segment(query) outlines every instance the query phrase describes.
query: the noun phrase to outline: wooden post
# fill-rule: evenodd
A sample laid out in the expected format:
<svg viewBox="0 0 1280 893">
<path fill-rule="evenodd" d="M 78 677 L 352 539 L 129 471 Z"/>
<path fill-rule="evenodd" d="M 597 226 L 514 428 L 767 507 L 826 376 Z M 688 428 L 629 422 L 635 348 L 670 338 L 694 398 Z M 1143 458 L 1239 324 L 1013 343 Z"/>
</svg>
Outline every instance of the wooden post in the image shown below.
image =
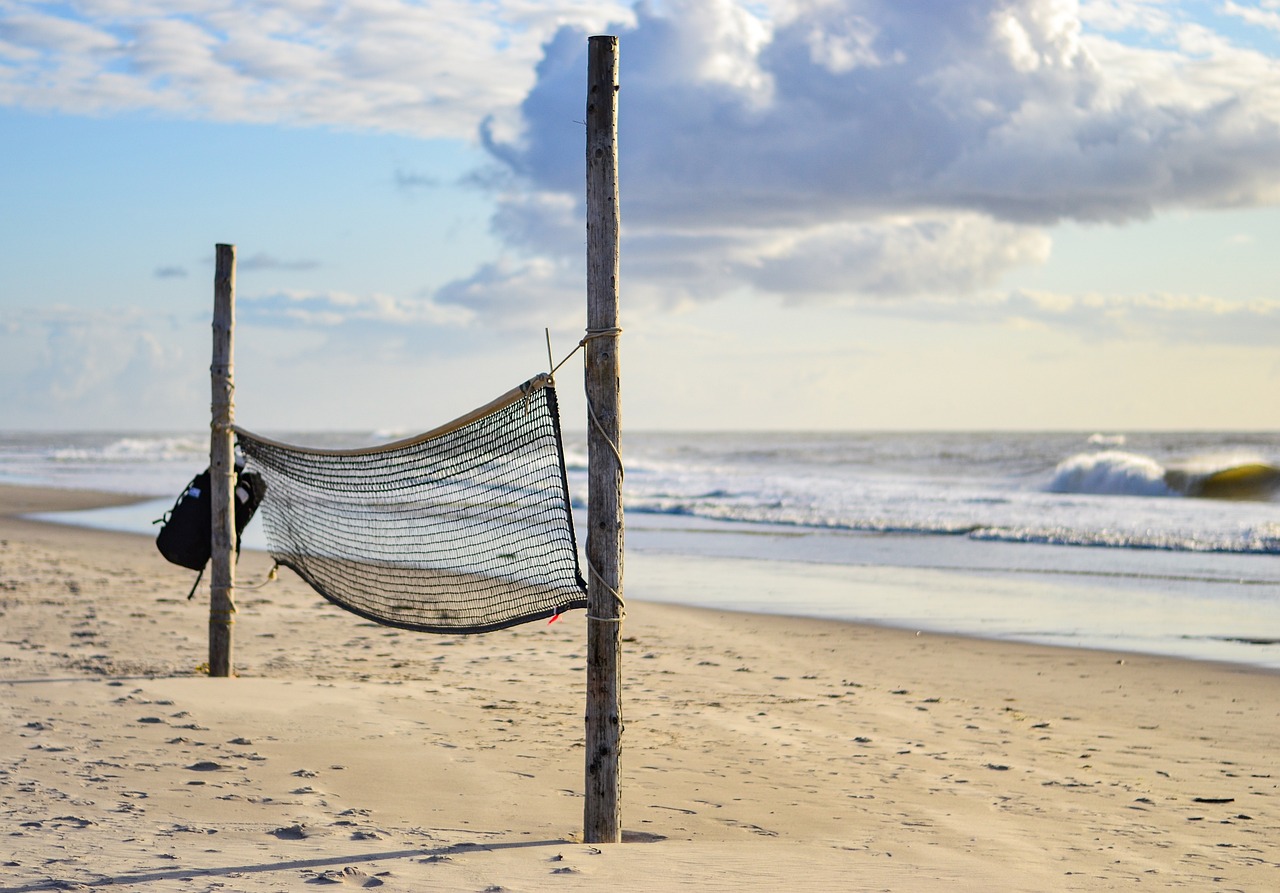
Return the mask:
<svg viewBox="0 0 1280 893">
<path fill-rule="evenodd" d="M 615 843 L 621 840 L 619 768 L 622 726 L 620 660 L 623 560 L 622 467 L 620 453 L 620 385 L 618 343 L 619 216 L 617 162 L 618 39 L 613 36 L 589 37 L 586 168 L 588 342 L 585 351 L 589 474 L 587 555 L 588 573 L 586 748 L 584 843 Z"/>
<path fill-rule="evenodd" d="M 209 627 L 209 671 L 211 676 L 227 677 L 233 674 L 232 633 L 234 621 L 234 492 L 235 480 L 233 432 L 234 411 L 233 394 L 235 271 L 235 245 L 217 244 L 216 249 L 216 267 L 214 283 L 213 354 L 211 370 L 212 397 L 211 414 L 210 476 L 211 498 L 211 585 Z"/>
</svg>

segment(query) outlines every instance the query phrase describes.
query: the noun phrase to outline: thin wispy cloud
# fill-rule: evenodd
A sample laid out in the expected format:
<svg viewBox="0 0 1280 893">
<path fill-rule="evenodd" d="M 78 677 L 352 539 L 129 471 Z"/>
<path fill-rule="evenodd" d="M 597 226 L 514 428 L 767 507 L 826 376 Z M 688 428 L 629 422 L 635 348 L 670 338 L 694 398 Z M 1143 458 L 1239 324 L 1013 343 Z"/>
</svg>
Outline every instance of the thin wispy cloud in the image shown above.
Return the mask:
<svg viewBox="0 0 1280 893">
<path fill-rule="evenodd" d="M 313 292 L 289 290 L 258 294 L 246 294 L 239 298 L 239 316 L 242 321 L 251 324 L 329 328 L 351 322 L 373 323 L 396 329 L 405 326 L 456 327 L 465 325 L 471 317 L 470 311 L 457 307 L 442 306 L 431 299 L 403 299 L 381 294 L 359 295 L 341 292 Z"/>
<path fill-rule="evenodd" d="M 394 182 L 398 190 L 406 192 L 422 189 L 432 189 L 437 188 L 442 184 L 438 177 L 403 169 L 398 167 L 394 174 Z"/>
<path fill-rule="evenodd" d="M 281 270 L 286 271 L 307 271 L 319 268 L 322 263 L 313 259 L 281 259 L 269 254 L 259 252 L 237 259 L 237 266 L 240 270 L 253 271 Z"/>
<path fill-rule="evenodd" d="M 932 297 L 908 302 L 881 302 L 866 305 L 863 310 L 867 315 L 964 325 L 990 325 L 1071 333 L 1086 343 L 1141 342 L 1221 347 L 1266 347 L 1280 339 L 1280 300 L 1228 301 L 1206 295 L 1160 293 L 1120 294 L 1093 292 L 1077 295 L 1026 288 L 972 299 Z"/>
<path fill-rule="evenodd" d="M 1133 295 L 1094 294 L 1071 296 L 1040 292 L 1020 291 L 1010 295 L 997 306 L 1004 321 L 1028 321 L 1053 329 L 1069 328 L 1088 340 L 1144 340 L 1182 344 L 1260 347 L 1275 344 L 1280 337 L 1280 301 L 1266 300 L 1238 303 L 1209 296 L 1156 293 Z"/>
</svg>

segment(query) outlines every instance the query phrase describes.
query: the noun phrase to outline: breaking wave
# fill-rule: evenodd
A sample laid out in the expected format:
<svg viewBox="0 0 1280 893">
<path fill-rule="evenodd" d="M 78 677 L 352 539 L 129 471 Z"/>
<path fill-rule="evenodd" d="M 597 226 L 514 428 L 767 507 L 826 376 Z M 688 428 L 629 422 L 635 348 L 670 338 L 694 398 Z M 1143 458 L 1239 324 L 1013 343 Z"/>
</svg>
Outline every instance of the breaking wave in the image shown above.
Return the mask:
<svg viewBox="0 0 1280 893">
<path fill-rule="evenodd" d="M 104 443 L 70 446 L 52 450 L 49 458 L 55 462 L 93 463 L 142 463 L 150 461 L 164 461 L 198 459 L 208 451 L 208 439 L 182 436 L 139 436 L 114 439 Z"/>
<path fill-rule="evenodd" d="M 1058 464 L 1047 490 L 1054 493 L 1072 493 L 1102 495 L 1171 496 L 1180 495 L 1165 482 L 1166 469 L 1156 461 L 1146 456 L 1115 450 L 1076 454 Z"/>
<path fill-rule="evenodd" d="M 1075 454 L 1057 465 L 1047 491 L 1055 493 L 1157 497 L 1186 497 L 1259 500 L 1270 499 L 1280 488 L 1280 469 L 1261 461 L 1239 457 L 1205 458 L 1174 467 L 1166 467 L 1148 456 L 1116 450 Z"/>
</svg>

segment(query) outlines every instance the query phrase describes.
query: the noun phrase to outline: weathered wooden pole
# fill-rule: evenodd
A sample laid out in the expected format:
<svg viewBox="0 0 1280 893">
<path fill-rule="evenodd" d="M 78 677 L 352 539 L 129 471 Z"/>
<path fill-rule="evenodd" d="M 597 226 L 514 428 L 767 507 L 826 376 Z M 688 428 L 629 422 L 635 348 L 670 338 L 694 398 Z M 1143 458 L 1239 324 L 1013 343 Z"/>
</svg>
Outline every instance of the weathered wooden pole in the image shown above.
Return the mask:
<svg viewBox="0 0 1280 893">
<path fill-rule="evenodd" d="M 618 286 L 620 213 L 618 204 L 617 145 L 618 39 L 614 36 L 589 37 L 586 160 L 587 268 L 587 341 L 585 351 L 589 474 L 587 556 L 588 567 L 587 674 L 584 841 L 590 843 L 621 842 L 619 770 L 622 728 L 620 656 L 622 612 L 623 545 L 622 470 L 620 449 L 619 298 Z"/>
<path fill-rule="evenodd" d="M 209 627 L 209 672 L 212 677 L 229 677 L 233 671 L 232 631 L 234 622 L 234 493 L 235 481 L 233 429 L 234 413 L 234 374 L 235 245 L 217 244 L 216 249 L 216 266 L 214 282 L 213 353 L 211 369 L 212 398 L 211 411 L 210 478 L 211 498 L 211 585 Z"/>
</svg>

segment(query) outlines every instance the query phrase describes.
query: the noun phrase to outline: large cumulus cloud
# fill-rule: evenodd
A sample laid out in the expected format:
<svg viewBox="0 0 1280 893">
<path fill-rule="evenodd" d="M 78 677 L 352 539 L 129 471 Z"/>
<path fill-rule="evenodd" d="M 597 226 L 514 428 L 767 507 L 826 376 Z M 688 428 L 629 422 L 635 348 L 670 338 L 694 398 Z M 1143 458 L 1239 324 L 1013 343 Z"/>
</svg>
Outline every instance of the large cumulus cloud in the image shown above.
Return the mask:
<svg viewBox="0 0 1280 893">
<path fill-rule="evenodd" d="M 747 286 L 800 299 L 966 293 L 994 285 L 1010 268 L 1043 262 L 1050 248 L 1046 228 L 1065 220 L 1121 224 L 1171 209 L 1273 204 L 1280 196 L 1273 159 L 1280 156 L 1280 66 L 1270 57 L 1236 47 L 1200 28 L 1180 27 L 1168 11 L 1137 3 L 1082 6 L 1073 0 L 814 0 L 793 4 L 767 22 L 730 0 L 670 0 L 636 4 L 633 23 L 621 26 L 620 140 L 626 271 L 633 286 L 695 299 Z M 492 156 L 520 185 L 503 202 L 495 222 L 510 244 L 567 258 L 581 249 L 582 125 L 587 33 L 567 26 L 546 43 L 536 82 L 521 104 L 519 127 L 487 125 L 483 134 Z M 1102 28 L 1124 29 L 1125 41 Z"/>
</svg>

